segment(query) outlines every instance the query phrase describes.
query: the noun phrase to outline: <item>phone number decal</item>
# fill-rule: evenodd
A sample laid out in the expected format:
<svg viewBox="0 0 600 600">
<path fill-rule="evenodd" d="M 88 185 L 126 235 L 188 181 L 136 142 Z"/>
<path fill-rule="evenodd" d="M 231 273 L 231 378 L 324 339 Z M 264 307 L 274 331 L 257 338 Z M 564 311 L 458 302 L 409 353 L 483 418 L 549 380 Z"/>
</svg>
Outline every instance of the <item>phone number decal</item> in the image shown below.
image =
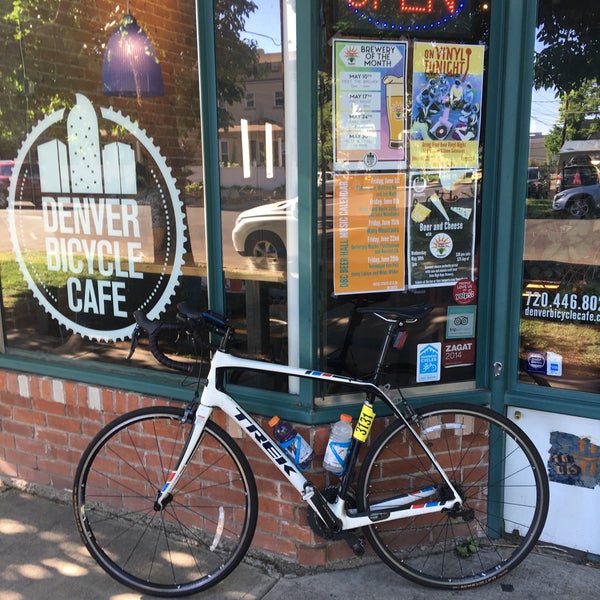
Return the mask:
<svg viewBox="0 0 600 600">
<path fill-rule="evenodd" d="M 574 321 L 600 323 L 600 296 L 585 294 L 565 293 L 533 292 L 527 291 L 524 295 L 525 300 L 524 315 L 528 317 L 543 318 L 560 321 Z"/>
</svg>

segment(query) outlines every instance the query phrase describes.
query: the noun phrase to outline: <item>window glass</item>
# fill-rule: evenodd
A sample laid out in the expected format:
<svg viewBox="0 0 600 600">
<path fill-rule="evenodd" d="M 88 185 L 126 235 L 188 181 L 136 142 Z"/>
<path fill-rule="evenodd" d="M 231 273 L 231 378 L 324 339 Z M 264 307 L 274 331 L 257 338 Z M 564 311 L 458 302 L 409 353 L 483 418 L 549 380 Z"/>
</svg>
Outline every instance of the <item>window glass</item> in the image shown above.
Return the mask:
<svg viewBox="0 0 600 600">
<path fill-rule="evenodd" d="M 165 12 L 163 4 L 151 0 L 124 5 L 103 0 L 91 3 L 80 0 L 36 2 L 28 0 L 19 3 L 0 1 L 0 43 L 2 47 L 0 103 L 0 146 L 2 218 L 4 235 L 0 245 L 3 323 L 7 349 L 39 351 L 44 354 L 120 362 L 125 358 L 133 325 L 133 310 L 142 309 L 152 317 L 171 316 L 180 300 L 205 308 L 206 271 L 200 142 L 195 1 L 184 0 Z M 134 357 L 136 364 L 143 364 L 146 355 L 142 351 Z"/>
<path fill-rule="evenodd" d="M 238 19 L 244 25 L 230 37 L 223 34 L 222 47 L 217 44 L 217 71 L 219 107 L 219 140 L 228 148 L 228 160 L 220 164 L 223 244 L 223 258 L 227 313 L 237 327 L 240 352 L 287 364 L 287 323 L 288 317 L 287 264 L 292 255 L 288 241 L 289 228 L 295 226 L 294 217 L 296 200 L 286 186 L 284 76 L 288 65 L 282 42 L 283 17 L 279 0 L 256 0 L 252 3 L 239 0 L 222 4 L 223 23 Z"/>
<path fill-rule="evenodd" d="M 481 194 L 487 47 L 489 40 L 489 3 L 473 2 L 401 3 L 389 1 L 369 2 L 340 1 L 325 3 L 321 51 L 319 141 L 320 242 L 323 279 L 321 283 L 321 356 L 324 369 L 364 377 L 371 372 L 376 362 L 385 324 L 372 315 L 361 314 L 360 307 L 383 305 L 397 308 L 429 303 L 435 310 L 405 338 L 397 339 L 397 349 L 391 353 L 386 381 L 396 386 L 466 383 L 471 388 L 475 377 L 475 348 L 477 313 L 479 253 L 479 222 L 486 203 Z"/>
<path fill-rule="evenodd" d="M 560 0 L 554 3 L 539 1 L 532 105 L 523 270 L 520 339 L 520 380 L 529 384 L 596 392 L 600 391 L 600 254 L 597 248 L 600 207 L 600 121 L 598 114 L 600 91 L 595 75 L 600 65 L 597 30 L 600 25 L 600 10 L 594 5 L 582 5 Z"/>
</svg>

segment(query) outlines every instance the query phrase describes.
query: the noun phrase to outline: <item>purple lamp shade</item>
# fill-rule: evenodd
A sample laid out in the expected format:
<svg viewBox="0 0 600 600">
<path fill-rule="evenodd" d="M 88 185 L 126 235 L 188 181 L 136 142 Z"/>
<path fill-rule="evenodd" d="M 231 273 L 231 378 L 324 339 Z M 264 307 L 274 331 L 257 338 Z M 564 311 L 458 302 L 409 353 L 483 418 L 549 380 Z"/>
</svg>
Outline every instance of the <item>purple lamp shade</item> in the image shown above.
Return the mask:
<svg viewBox="0 0 600 600">
<path fill-rule="evenodd" d="M 102 75 L 102 90 L 105 95 L 133 97 L 151 97 L 164 95 L 163 79 L 159 63 L 152 42 L 130 14 L 126 14 L 121 23 L 109 38 L 104 57 Z"/>
</svg>

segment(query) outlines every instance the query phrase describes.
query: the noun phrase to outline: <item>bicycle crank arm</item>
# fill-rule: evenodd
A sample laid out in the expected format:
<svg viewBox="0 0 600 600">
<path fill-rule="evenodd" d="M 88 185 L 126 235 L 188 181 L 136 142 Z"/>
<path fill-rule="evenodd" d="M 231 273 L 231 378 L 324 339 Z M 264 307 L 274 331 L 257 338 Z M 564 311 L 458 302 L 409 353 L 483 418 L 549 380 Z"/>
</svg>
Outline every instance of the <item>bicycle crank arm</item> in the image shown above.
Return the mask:
<svg viewBox="0 0 600 600">
<path fill-rule="evenodd" d="M 332 510 L 330 505 L 318 489 L 316 489 L 312 483 L 307 481 L 304 488 L 303 498 L 313 509 L 318 516 L 329 530 L 334 533 L 342 531 L 342 522 L 340 518 L 338 518 Z"/>
</svg>

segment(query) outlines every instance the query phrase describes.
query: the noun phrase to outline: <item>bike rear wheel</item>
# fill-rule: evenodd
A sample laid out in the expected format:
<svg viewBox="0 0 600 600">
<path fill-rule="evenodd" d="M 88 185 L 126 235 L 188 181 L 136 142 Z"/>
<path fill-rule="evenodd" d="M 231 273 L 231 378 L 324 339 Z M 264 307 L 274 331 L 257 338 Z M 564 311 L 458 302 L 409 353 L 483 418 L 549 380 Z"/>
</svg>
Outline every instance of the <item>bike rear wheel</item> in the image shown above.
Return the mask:
<svg viewBox="0 0 600 600">
<path fill-rule="evenodd" d="M 364 529 L 368 540 L 382 560 L 393 569 L 415 582 L 442 589 L 462 589 L 484 584 L 499 577 L 518 565 L 533 548 L 543 528 L 548 510 L 549 492 L 545 467 L 536 449 L 524 432 L 508 419 L 486 408 L 459 403 L 446 403 L 420 409 L 418 420 L 412 425 L 418 435 L 424 440 L 462 498 L 461 509 L 373 524 Z M 377 510 L 377 503 L 391 500 L 397 503 L 400 496 L 422 490 L 422 499 L 412 499 L 413 504 L 448 500 L 448 487 L 403 422 L 395 421 L 383 431 L 373 444 L 364 460 L 359 477 L 357 499 L 359 511 Z"/>
<path fill-rule="evenodd" d="M 143 593 L 171 597 L 187 595 L 209 588 L 227 576 L 241 561 L 252 540 L 258 512 L 256 485 L 247 460 L 231 437 L 212 421 L 208 421 L 198 448 L 177 485 L 171 501 L 162 509 L 156 510 L 154 504 L 158 493 L 174 469 L 187 441 L 191 426 L 189 421 L 182 422 L 183 408 L 162 406 L 140 409 L 121 416 L 101 430 L 83 454 L 76 473 L 73 492 L 75 518 L 84 543 L 94 559 L 116 580 Z"/>
</svg>

